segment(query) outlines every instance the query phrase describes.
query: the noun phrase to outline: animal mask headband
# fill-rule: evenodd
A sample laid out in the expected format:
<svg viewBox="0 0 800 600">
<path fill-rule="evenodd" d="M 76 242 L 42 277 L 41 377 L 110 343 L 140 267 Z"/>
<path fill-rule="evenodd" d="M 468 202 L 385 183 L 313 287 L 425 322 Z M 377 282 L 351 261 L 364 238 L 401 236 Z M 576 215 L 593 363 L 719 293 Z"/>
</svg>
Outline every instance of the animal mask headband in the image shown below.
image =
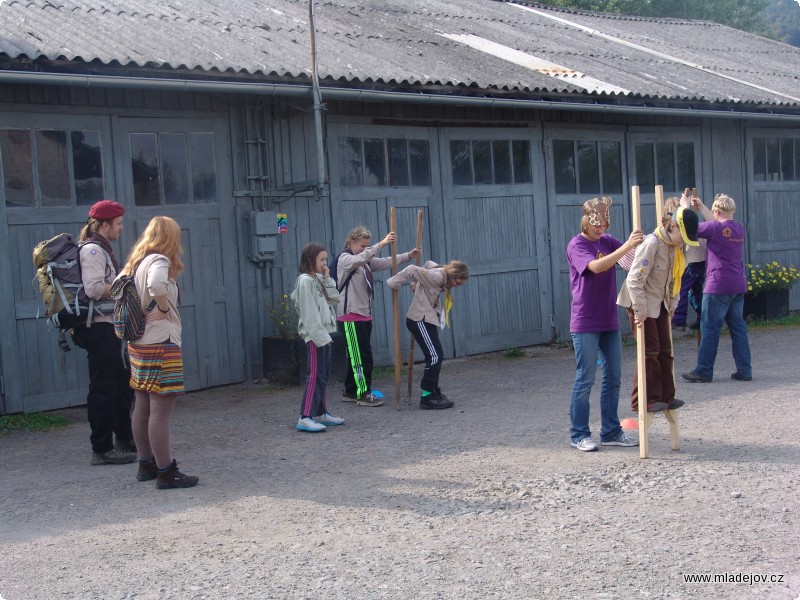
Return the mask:
<svg viewBox="0 0 800 600">
<path fill-rule="evenodd" d="M 584 215 L 587 216 L 588 223 L 593 226 L 602 226 L 606 225 L 610 227 L 610 206 L 613 200 L 609 197 L 604 197 L 601 199 L 594 198 L 585 202 L 583 207 Z"/>
</svg>

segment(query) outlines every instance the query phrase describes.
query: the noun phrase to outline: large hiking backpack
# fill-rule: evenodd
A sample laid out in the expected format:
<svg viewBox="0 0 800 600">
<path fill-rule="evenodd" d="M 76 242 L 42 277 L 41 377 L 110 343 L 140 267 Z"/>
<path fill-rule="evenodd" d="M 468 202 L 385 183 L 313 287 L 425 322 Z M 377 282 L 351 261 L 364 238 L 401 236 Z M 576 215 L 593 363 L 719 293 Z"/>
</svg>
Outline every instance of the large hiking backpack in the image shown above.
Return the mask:
<svg viewBox="0 0 800 600">
<path fill-rule="evenodd" d="M 156 300 L 152 301 L 145 310 L 142 306 L 141 299 L 135 284 L 134 275 L 120 275 L 113 283 L 110 290 L 110 296 L 115 299 L 114 310 L 114 327 L 116 336 L 121 340 L 128 342 L 136 341 L 142 337 L 145 331 L 145 323 L 146 315 L 156 306 Z"/>
<path fill-rule="evenodd" d="M 109 301 L 97 302 L 86 295 L 82 281 L 80 263 L 80 249 L 83 244 L 77 244 L 69 233 L 61 233 L 50 239 L 41 242 L 33 249 L 33 258 L 39 290 L 46 307 L 47 322 L 59 329 L 70 329 L 83 324 L 91 325 L 92 316 L 107 314 L 111 311 L 113 304 Z"/>
</svg>

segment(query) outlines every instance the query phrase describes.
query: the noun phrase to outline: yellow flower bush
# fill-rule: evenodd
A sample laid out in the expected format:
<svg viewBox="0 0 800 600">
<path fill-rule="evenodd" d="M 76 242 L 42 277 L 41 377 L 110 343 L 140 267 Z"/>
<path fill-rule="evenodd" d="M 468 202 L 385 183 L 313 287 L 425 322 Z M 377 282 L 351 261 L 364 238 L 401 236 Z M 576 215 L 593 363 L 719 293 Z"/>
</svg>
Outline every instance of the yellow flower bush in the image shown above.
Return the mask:
<svg viewBox="0 0 800 600">
<path fill-rule="evenodd" d="M 781 265 L 777 260 L 763 265 L 747 265 L 748 291 L 755 294 L 764 291 L 790 289 L 796 280 L 800 279 L 800 269 L 793 266 L 787 266 Z"/>
<path fill-rule="evenodd" d="M 268 307 L 267 311 L 270 318 L 276 331 L 281 338 L 293 338 L 297 337 L 298 315 L 294 305 L 288 294 L 283 294 L 281 301 Z"/>
</svg>

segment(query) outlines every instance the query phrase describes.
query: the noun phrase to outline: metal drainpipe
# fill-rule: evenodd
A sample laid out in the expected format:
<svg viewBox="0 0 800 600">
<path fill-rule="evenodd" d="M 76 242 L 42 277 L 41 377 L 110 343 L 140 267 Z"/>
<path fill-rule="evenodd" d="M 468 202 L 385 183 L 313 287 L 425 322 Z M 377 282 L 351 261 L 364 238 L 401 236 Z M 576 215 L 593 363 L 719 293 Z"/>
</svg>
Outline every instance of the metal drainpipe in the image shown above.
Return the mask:
<svg viewBox="0 0 800 600">
<path fill-rule="evenodd" d="M 374 102 L 391 102 L 456 106 L 474 106 L 531 110 L 552 110 L 660 116 L 666 116 L 800 122 L 800 113 L 790 114 L 754 113 L 738 110 L 689 109 L 597 104 L 590 103 L 547 101 L 523 99 L 495 98 L 438 94 L 429 94 L 326 87 L 317 89 L 320 99 Z M 0 71 L 0 84 L 53 85 L 64 85 L 91 88 L 154 89 L 189 92 L 258 94 L 280 97 L 314 97 L 313 85 L 273 84 L 242 82 L 227 82 L 131 77 Z M 323 147 L 320 143 L 318 151 L 322 152 Z"/>
<path fill-rule="evenodd" d="M 322 123 L 322 111 L 324 107 L 320 90 L 317 66 L 316 41 L 314 13 L 314 0 L 309 0 L 309 22 L 312 68 L 312 85 L 314 118 L 317 150 L 318 174 L 318 181 L 317 190 L 315 191 L 316 199 L 319 200 L 322 187 L 327 183 L 325 164 L 324 139 Z"/>
</svg>

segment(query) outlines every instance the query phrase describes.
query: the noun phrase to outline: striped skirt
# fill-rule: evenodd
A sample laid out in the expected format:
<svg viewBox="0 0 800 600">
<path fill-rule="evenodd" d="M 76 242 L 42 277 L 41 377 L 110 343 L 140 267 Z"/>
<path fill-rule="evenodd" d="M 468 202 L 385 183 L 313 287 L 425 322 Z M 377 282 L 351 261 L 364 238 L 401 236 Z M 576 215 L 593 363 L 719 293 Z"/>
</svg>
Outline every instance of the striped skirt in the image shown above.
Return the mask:
<svg viewBox="0 0 800 600">
<path fill-rule="evenodd" d="M 128 345 L 131 370 L 130 386 L 132 389 L 161 395 L 178 394 L 184 394 L 184 380 L 182 356 L 180 347 L 171 343 L 149 345 Z"/>
</svg>

